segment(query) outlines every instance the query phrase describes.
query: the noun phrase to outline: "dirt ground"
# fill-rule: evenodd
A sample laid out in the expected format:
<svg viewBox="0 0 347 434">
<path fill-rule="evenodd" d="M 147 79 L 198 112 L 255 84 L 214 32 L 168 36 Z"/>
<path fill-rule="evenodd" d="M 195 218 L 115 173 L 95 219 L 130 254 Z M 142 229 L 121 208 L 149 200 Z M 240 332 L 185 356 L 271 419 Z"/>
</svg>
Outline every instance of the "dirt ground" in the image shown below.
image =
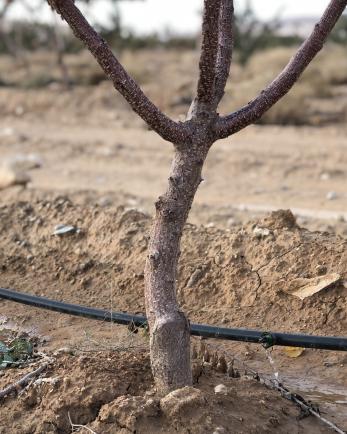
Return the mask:
<svg viewBox="0 0 347 434">
<path fill-rule="evenodd" d="M 144 313 L 143 288 L 143 268 L 154 200 L 164 190 L 172 153 L 171 147 L 146 128 L 112 92 L 107 82 L 95 87 L 76 88 L 67 93 L 55 85 L 46 89 L 24 90 L 1 87 L 0 164 L 26 175 L 26 186 L 14 185 L 0 190 L 0 286 L 69 302 L 126 312 Z M 346 125 L 342 123 L 322 126 L 253 126 L 234 137 L 216 143 L 208 159 L 201 185 L 184 234 L 178 281 L 178 296 L 181 306 L 193 322 L 234 327 L 340 336 L 347 335 L 347 154 Z M 301 418 L 298 408 L 245 373 L 244 363 L 269 380 L 277 369 L 283 384 L 320 406 L 321 415 L 347 430 L 347 355 L 342 352 L 330 352 L 306 349 L 297 359 L 281 348 L 272 349 L 275 368 L 270 365 L 265 350 L 257 345 L 207 340 L 208 350 L 235 362 L 240 376 L 234 379 L 198 358 L 193 363 L 201 374 L 193 389 L 184 389 L 165 398 L 157 396 L 154 390 L 147 350 L 148 336 L 140 330 L 136 335 L 123 327 L 57 314 L 0 300 L 0 333 L 23 333 L 37 342 L 37 350 L 51 358 L 49 366 L 40 379 L 17 396 L 11 395 L 0 403 L 0 433 L 68 433 L 73 431 L 69 419 L 75 424 L 86 425 L 97 433 L 328 433 L 333 431 L 312 417 Z M 292 293 L 334 274 L 339 276 L 336 283 L 302 301 Z M 0 370 L 0 390 L 43 362 L 39 355 L 34 365 Z M 80 229 L 78 233 L 60 237 L 52 234 L 58 224 L 73 225 Z M 220 384 L 227 386 L 224 392 L 215 394 L 214 387 Z"/>
</svg>

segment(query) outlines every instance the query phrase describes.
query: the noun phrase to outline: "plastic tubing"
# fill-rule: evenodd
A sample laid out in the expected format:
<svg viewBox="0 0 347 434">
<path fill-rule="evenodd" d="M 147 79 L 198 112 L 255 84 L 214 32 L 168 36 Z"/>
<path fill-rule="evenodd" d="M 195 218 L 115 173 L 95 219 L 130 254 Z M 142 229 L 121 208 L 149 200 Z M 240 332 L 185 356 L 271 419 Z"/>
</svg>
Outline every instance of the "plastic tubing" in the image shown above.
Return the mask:
<svg viewBox="0 0 347 434">
<path fill-rule="evenodd" d="M 215 326 L 196 324 L 192 323 L 190 326 L 191 335 L 209 338 L 254 343 L 261 344 L 265 347 L 278 346 L 287 346 L 339 351 L 347 351 L 347 337 L 342 337 L 320 336 L 262 331 L 247 329 L 224 328 Z M 112 312 L 105 310 L 67 303 L 15 291 L 10 289 L 0 288 L 0 298 L 27 305 L 39 308 L 76 316 L 108 322 L 112 322 L 123 325 L 128 325 L 132 324 L 137 327 L 143 327 L 147 325 L 147 320 L 145 316 L 131 314 L 120 312 Z"/>
</svg>

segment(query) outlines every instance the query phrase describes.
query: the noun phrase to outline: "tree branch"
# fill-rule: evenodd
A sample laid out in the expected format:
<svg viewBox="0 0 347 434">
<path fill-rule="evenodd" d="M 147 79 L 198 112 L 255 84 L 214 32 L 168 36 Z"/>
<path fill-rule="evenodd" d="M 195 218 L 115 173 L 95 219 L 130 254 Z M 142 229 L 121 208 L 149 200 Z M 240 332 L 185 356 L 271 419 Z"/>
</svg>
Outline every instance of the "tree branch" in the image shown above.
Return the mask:
<svg viewBox="0 0 347 434">
<path fill-rule="evenodd" d="M 216 72 L 215 97 L 215 105 L 217 107 L 224 94 L 225 87 L 229 76 L 233 49 L 233 21 L 234 9 L 233 0 L 222 0 L 219 19 L 219 45 L 217 57 Z"/>
<path fill-rule="evenodd" d="M 49 365 L 49 363 L 45 363 L 33 371 L 25 375 L 20 379 L 14 383 L 8 386 L 4 389 L 0 390 L 0 400 L 4 398 L 8 395 L 13 392 L 18 392 L 18 389 L 23 387 L 27 385 L 31 380 L 43 372 Z"/>
<path fill-rule="evenodd" d="M 189 125 L 177 123 L 172 120 L 165 115 L 151 102 L 138 85 L 128 74 L 114 55 L 106 42 L 93 28 L 75 5 L 73 0 L 47 0 L 51 7 L 56 10 L 69 25 L 73 31 L 76 37 L 80 39 L 88 48 L 95 58 L 105 73 L 108 78 L 112 81 L 115 88 L 127 101 L 135 112 L 155 131 L 164 139 L 176 144 L 186 143 L 190 141 L 191 135 Z"/>
<path fill-rule="evenodd" d="M 215 92 L 216 76 L 216 64 L 218 51 L 219 35 L 219 19 L 222 0 L 204 0 L 204 9 L 202 29 L 202 42 L 201 55 L 199 65 L 200 73 L 198 83 L 196 105 L 197 111 L 209 109 L 213 106 Z"/>
<path fill-rule="evenodd" d="M 313 31 L 284 69 L 271 84 L 266 87 L 258 96 L 245 106 L 233 113 L 225 117 L 219 119 L 216 124 L 216 135 L 219 139 L 224 138 L 239 131 L 249 125 L 255 122 L 291 89 L 300 76 L 313 59 L 322 48 L 327 38 L 337 21 L 344 11 L 347 4 L 347 0 L 331 0 L 321 19 L 315 26 Z"/>
</svg>

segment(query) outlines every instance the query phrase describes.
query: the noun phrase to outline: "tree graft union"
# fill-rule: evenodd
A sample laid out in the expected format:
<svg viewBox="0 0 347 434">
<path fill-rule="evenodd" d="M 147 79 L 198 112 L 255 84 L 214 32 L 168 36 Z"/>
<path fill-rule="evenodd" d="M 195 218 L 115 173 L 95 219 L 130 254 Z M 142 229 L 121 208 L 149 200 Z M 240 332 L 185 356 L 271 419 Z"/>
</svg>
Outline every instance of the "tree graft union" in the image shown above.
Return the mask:
<svg viewBox="0 0 347 434">
<path fill-rule="evenodd" d="M 347 0 L 331 0 L 319 22 L 283 71 L 257 96 L 245 106 L 226 116 L 220 117 L 217 112 L 218 105 L 224 93 L 232 57 L 233 26 L 233 0 L 204 0 L 201 55 L 199 63 L 199 79 L 195 98 L 185 122 L 179 123 L 166 116 L 143 92 L 122 66 L 107 44 L 89 24 L 72 0 L 48 0 L 49 4 L 64 18 L 79 39 L 84 42 L 113 84 L 139 116 L 164 139 L 174 144 L 175 152 L 166 192 L 156 201 L 156 213 L 151 233 L 145 269 L 145 296 L 146 310 L 150 328 L 150 350 L 153 375 L 159 391 L 163 393 L 192 383 L 190 359 L 190 343 L 189 322 L 179 308 L 176 295 L 176 280 L 181 236 L 196 192 L 200 184 L 202 167 L 210 148 L 215 141 L 232 135 L 256 121 L 291 89 L 302 73 L 320 50 L 338 19 L 346 8 Z"/>
</svg>

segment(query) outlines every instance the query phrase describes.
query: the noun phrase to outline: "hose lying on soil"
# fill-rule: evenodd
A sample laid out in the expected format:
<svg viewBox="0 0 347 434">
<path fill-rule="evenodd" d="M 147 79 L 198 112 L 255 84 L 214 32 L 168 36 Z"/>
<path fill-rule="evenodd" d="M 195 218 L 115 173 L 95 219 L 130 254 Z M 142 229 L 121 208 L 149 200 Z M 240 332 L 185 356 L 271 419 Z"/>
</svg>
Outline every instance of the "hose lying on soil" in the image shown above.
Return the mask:
<svg viewBox="0 0 347 434">
<path fill-rule="evenodd" d="M 347 351 L 347 337 L 341 337 L 319 336 L 261 331 L 246 329 L 223 328 L 214 326 L 197 324 L 190 324 L 190 329 L 191 335 L 225 340 L 240 341 L 261 344 L 267 348 L 275 345 L 280 346 L 288 346 L 340 351 Z M 0 298 L 5 299 L 23 304 L 66 314 L 125 325 L 132 325 L 135 327 L 147 327 L 147 320 L 145 316 L 135 315 L 119 312 L 112 312 L 100 309 L 62 302 L 57 301 L 43 297 L 35 296 L 0 287 Z"/>
</svg>

